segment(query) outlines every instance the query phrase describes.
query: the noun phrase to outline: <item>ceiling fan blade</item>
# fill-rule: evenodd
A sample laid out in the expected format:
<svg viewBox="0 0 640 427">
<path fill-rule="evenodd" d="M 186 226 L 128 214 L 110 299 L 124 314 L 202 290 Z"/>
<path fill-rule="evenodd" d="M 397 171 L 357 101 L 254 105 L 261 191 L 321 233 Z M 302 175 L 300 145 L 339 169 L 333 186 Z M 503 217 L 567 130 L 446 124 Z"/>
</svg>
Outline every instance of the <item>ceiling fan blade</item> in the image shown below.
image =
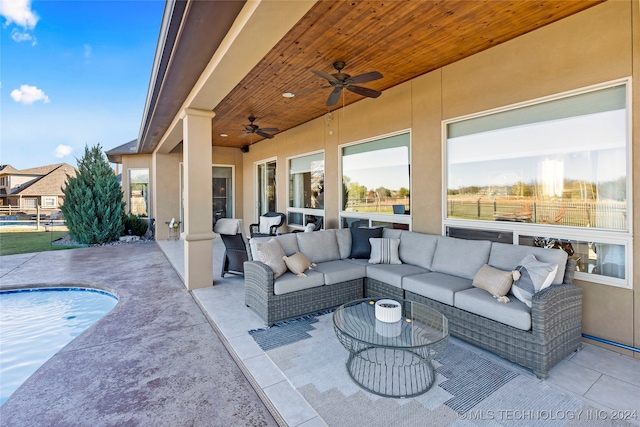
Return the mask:
<svg viewBox="0 0 640 427">
<path fill-rule="evenodd" d="M 338 101 L 340 97 L 340 95 L 342 91 L 342 87 L 336 87 L 331 93 L 328 98 L 326 104 L 327 108 L 328 107 L 335 105 Z"/>
<path fill-rule="evenodd" d="M 346 79 L 345 83 L 350 84 L 359 84 L 364 83 L 383 78 L 383 76 L 380 72 L 376 71 L 372 71 L 355 76 Z"/>
<path fill-rule="evenodd" d="M 260 128 L 259 130 L 263 132 L 268 132 L 270 133 L 277 132 L 280 130 L 277 128 Z"/>
<path fill-rule="evenodd" d="M 253 128 L 252 125 L 249 124 L 249 125 L 246 124 L 244 125 L 243 126 L 248 133 L 253 132 Z"/>
<path fill-rule="evenodd" d="M 338 80 L 332 75 L 324 71 L 318 70 L 311 70 L 313 73 L 327 80 L 332 84 L 338 83 Z"/>
<path fill-rule="evenodd" d="M 252 133 L 253 132 L 247 132 L 243 133 L 243 134 L 238 137 L 240 138 L 244 138 Z"/>
<path fill-rule="evenodd" d="M 372 98 L 376 98 L 380 96 L 381 92 L 372 89 L 359 86 L 348 85 L 346 89 L 359 95 L 360 95 Z"/>
<path fill-rule="evenodd" d="M 265 138 L 272 139 L 274 136 L 264 132 L 261 130 L 256 130 L 256 134 Z"/>
</svg>

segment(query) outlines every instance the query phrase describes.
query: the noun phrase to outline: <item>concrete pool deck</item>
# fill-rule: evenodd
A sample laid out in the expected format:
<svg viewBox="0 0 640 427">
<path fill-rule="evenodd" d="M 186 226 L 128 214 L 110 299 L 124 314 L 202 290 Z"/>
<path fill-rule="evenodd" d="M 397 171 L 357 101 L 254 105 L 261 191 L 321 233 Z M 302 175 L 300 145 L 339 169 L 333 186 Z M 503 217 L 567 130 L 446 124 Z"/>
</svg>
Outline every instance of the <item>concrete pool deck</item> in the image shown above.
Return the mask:
<svg viewBox="0 0 640 427">
<path fill-rule="evenodd" d="M 0 423 L 4 426 L 62 425 L 66 426 L 87 425 L 256 426 L 278 426 L 277 422 L 225 348 L 206 317 L 156 244 L 151 243 L 98 247 L 5 256 L 0 257 L 0 289 L 29 286 L 83 285 L 109 291 L 120 297 L 117 306 L 103 318 L 57 353 L 21 386 L 0 408 Z"/>
</svg>

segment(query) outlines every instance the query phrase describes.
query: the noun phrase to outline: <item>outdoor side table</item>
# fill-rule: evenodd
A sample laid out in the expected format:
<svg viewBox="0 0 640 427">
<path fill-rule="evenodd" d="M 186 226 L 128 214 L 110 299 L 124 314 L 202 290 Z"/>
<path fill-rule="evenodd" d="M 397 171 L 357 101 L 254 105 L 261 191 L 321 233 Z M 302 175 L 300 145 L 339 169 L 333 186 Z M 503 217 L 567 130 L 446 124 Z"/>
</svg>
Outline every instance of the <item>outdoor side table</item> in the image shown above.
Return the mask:
<svg viewBox="0 0 640 427">
<path fill-rule="evenodd" d="M 449 338 L 448 323 L 446 317 L 437 311 L 418 303 L 407 300 L 396 300 L 402 307 L 402 316 L 400 321 L 394 324 L 382 322 L 375 317 L 375 302 L 380 298 L 367 298 L 349 302 L 340 306 L 333 314 L 334 330 L 341 343 L 350 353 L 346 364 L 349 375 L 362 388 L 378 395 L 395 398 L 417 396 L 429 390 L 435 381 L 435 374 L 431 360 L 446 347 Z"/>
</svg>

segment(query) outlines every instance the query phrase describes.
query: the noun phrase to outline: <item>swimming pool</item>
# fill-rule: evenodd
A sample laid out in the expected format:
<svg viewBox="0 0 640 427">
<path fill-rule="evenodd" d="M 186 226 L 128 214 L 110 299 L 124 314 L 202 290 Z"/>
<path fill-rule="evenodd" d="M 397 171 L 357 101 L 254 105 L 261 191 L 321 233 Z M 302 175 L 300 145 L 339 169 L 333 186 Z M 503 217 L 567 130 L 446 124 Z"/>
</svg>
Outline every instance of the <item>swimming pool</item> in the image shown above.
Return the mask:
<svg viewBox="0 0 640 427">
<path fill-rule="evenodd" d="M 35 288 L 0 291 L 0 376 L 0 405 L 2 405 L 19 386 L 43 364 L 63 347 L 111 310 L 117 303 L 117 297 L 109 293 L 95 289 L 76 287 L 57 287 L 55 288 Z"/>
</svg>

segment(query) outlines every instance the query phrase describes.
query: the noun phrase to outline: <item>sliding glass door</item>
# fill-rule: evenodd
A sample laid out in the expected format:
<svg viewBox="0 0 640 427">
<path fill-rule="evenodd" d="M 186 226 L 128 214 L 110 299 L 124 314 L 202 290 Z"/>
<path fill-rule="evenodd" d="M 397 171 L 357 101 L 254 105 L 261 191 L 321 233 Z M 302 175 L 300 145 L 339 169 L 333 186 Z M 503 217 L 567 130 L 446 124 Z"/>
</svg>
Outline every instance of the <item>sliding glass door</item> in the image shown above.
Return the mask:
<svg viewBox="0 0 640 427">
<path fill-rule="evenodd" d="M 256 164 L 256 173 L 257 181 L 256 186 L 257 190 L 256 205 L 256 220 L 261 215 L 267 212 L 276 212 L 276 160 L 270 160 Z"/>
</svg>

